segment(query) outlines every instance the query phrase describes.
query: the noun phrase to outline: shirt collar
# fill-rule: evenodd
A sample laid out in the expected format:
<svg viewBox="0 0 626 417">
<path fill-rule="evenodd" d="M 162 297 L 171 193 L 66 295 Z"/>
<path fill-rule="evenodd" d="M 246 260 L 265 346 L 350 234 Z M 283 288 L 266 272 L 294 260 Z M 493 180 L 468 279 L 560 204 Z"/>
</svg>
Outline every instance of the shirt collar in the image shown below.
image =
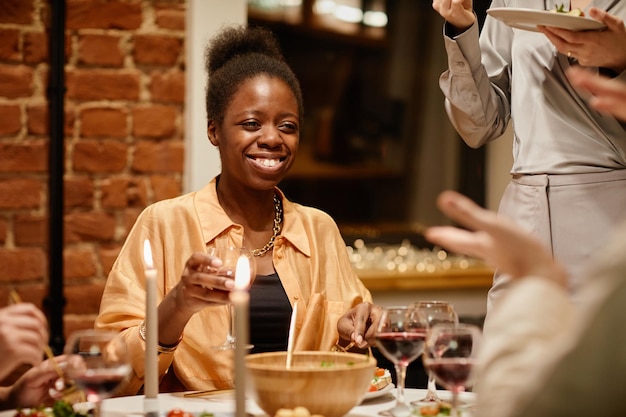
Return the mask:
<svg viewBox="0 0 626 417">
<path fill-rule="evenodd" d="M 233 222 L 225 212 L 219 203 L 216 187 L 217 183 L 217 177 L 215 177 L 205 186 L 197 192 L 194 198 L 195 209 L 200 224 L 203 238 L 207 245 L 211 242 L 218 236 L 232 228 L 241 228 L 241 226 Z M 296 248 L 306 256 L 311 256 L 311 250 L 306 230 L 298 212 L 299 205 L 288 200 L 279 188 L 275 188 L 283 203 L 283 227 L 279 236 L 288 241 Z"/>
</svg>

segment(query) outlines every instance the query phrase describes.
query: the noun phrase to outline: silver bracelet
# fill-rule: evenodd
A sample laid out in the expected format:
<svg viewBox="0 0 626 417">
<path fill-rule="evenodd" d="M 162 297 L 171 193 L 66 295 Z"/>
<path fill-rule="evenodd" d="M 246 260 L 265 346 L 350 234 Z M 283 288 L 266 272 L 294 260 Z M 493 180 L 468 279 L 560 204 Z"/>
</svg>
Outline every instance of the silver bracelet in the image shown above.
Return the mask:
<svg viewBox="0 0 626 417">
<path fill-rule="evenodd" d="M 181 334 L 177 342 L 171 345 L 165 345 L 158 342 L 157 345 L 157 351 L 160 355 L 162 353 L 165 354 L 172 353 L 175 351 L 182 340 L 184 334 Z M 142 340 L 146 341 L 146 324 L 144 319 L 139 326 L 139 334 Z"/>
</svg>

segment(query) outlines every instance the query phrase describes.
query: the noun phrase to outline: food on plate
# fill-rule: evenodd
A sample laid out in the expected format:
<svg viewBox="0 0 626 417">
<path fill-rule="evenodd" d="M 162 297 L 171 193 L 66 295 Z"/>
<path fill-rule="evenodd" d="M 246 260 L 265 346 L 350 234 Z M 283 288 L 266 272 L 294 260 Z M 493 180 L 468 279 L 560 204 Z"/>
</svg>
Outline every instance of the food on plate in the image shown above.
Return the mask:
<svg viewBox="0 0 626 417">
<path fill-rule="evenodd" d="M 176 408 L 171 410 L 167 413 L 167 417 L 194 417 L 194 414 L 188 412 L 178 408 Z M 203 412 L 198 415 L 198 417 L 214 417 L 214 413 Z"/>
<path fill-rule="evenodd" d="M 377 367 L 374 375 L 370 384 L 368 391 L 371 392 L 377 391 L 382 389 L 392 382 L 390 371 L 386 369 Z"/>
<path fill-rule="evenodd" d="M 309 410 L 305 407 L 300 406 L 293 409 L 281 408 L 277 410 L 274 417 L 325 417 L 319 414 L 311 414 Z"/>
<path fill-rule="evenodd" d="M 53 416 L 52 412 L 50 408 L 46 408 L 48 409 L 27 409 L 29 410 L 21 409 L 17 410 L 15 414 L 14 413 L 14 417 L 51 417 Z"/>
<path fill-rule="evenodd" d="M 87 417 L 88 414 L 77 412 L 70 403 L 64 400 L 57 400 L 52 407 L 45 407 L 26 409 L 18 409 L 14 415 L 14 417 Z"/>
<path fill-rule="evenodd" d="M 167 413 L 167 417 L 193 417 L 193 415 L 192 414 L 181 409 L 176 408 L 171 410 Z"/>
<path fill-rule="evenodd" d="M 430 403 L 426 403 L 415 408 L 414 415 L 421 417 L 435 417 L 450 416 L 452 407 L 449 403 L 443 402 L 434 402 Z"/>
<path fill-rule="evenodd" d="M 565 8 L 564 4 L 559 5 L 561 6 L 556 6 L 555 10 L 554 8 L 549 11 L 556 13 L 562 13 L 574 16 L 583 17 L 585 16 L 583 11 L 579 8 L 575 8 L 570 10 L 565 10 Z"/>
</svg>

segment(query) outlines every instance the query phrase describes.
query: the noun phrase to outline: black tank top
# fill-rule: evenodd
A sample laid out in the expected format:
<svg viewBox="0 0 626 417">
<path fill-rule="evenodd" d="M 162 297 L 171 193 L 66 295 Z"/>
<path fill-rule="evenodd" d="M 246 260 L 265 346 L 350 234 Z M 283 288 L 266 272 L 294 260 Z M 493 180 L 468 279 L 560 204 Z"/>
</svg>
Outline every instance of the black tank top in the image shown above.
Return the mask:
<svg viewBox="0 0 626 417">
<path fill-rule="evenodd" d="M 250 343 L 254 346 L 249 353 L 255 353 L 279 351 L 286 351 L 290 320 L 292 309 L 291 305 L 277 273 L 256 277 L 250 289 L 249 315 L 250 319 Z"/>
</svg>

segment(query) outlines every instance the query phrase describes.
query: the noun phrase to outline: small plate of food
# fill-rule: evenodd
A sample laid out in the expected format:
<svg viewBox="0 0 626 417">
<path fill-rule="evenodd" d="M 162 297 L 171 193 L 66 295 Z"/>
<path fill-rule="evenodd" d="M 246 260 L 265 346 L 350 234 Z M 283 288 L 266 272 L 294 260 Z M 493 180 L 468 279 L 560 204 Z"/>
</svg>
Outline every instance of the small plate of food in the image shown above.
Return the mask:
<svg viewBox="0 0 626 417">
<path fill-rule="evenodd" d="M 377 367 L 369 387 L 363 399 L 365 401 L 380 397 L 391 391 L 394 387 L 391 376 L 390 371 L 386 369 Z"/>
<path fill-rule="evenodd" d="M 547 10 L 501 7 L 491 8 L 486 11 L 489 15 L 503 22 L 511 27 L 524 30 L 538 32 L 538 26 L 543 26 L 556 27 L 574 31 L 597 30 L 601 30 L 606 29 L 605 23 L 586 17 L 581 9 L 564 10 L 563 5 L 554 9 Z"/>
</svg>

